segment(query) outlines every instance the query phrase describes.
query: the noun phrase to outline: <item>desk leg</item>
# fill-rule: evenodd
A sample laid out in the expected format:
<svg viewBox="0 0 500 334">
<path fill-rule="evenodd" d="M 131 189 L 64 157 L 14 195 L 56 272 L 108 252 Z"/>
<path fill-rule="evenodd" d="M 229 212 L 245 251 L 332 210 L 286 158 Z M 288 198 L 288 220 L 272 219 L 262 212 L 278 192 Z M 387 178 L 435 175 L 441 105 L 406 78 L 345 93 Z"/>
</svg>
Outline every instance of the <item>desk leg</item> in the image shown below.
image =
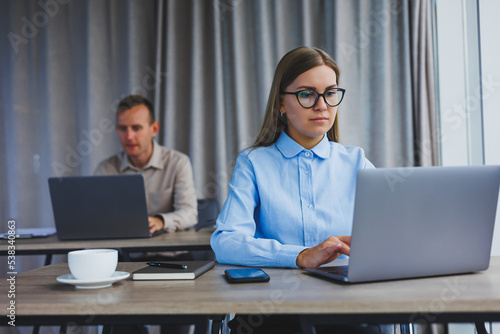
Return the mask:
<svg viewBox="0 0 500 334">
<path fill-rule="evenodd" d="M 121 249 L 118 249 L 119 254 L 121 255 L 121 259 L 120 261 L 126 262 L 130 262 L 130 257 L 128 252 L 120 248 Z"/>
<path fill-rule="evenodd" d="M 45 266 L 49 265 L 53 262 L 52 261 L 53 254 L 46 254 L 45 261 Z"/>
<path fill-rule="evenodd" d="M 414 326 L 410 323 L 406 323 L 404 324 L 400 324 L 400 330 L 401 334 L 414 334 L 413 327 Z"/>
<path fill-rule="evenodd" d="M 212 322 L 211 334 L 225 334 L 223 330 L 225 322 L 226 324 L 227 322 L 227 315 L 211 315 L 213 316 L 209 316 L 209 318 Z"/>
<path fill-rule="evenodd" d="M 299 316 L 301 328 L 303 334 L 316 334 L 316 331 L 312 321 L 310 317 L 306 315 L 301 315 Z"/>
<path fill-rule="evenodd" d="M 476 322 L 475 325 L 477 333 L 478 334 L 488 334 L 486 330 L 485 325 L 483 322 Z"/>
<path fill-rule="evenodd" d="M 34 325 L 36 326 L 33 326 L 32 334 L 38 334 L 39 332 L 40 326 L 38 325 Z"/>
<path fill-rule="evenodd" d="M 202 317 L 193 322 L 195 326 L 194 333 L 195 334 L 205 334 L 209 331 L 208 330 L 209 317 Z"/>
</svg>

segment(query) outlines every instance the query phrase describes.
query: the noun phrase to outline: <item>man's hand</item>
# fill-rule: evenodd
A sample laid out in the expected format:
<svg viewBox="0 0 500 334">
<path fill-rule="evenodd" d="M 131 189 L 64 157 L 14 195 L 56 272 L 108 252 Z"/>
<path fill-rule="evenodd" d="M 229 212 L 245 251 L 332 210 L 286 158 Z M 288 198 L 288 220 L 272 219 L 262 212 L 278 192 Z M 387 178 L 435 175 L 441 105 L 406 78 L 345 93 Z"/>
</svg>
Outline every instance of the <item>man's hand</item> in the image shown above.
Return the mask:
<svg viewBox="0 0 500 334">
<path fill-rule="evenodd" d="M 152 234 L 157 231 L 162 230 L 164 227 L 164 223 L 162 219 L 157 217 L 150 216 L 148 217 L 149 223 L 150 233 Z"/>
<path fill-rule="evenodd" d="M 331 236 L 320 244 L 314 247 L 303 250 L 297 257 L 296 263 L 299 267 L 306 268 L 315 268 L 323 264 L 328 263 L 338 258 L 341 254 L 350 255 L 350 250 L 351 236 Z"/>
</svg>

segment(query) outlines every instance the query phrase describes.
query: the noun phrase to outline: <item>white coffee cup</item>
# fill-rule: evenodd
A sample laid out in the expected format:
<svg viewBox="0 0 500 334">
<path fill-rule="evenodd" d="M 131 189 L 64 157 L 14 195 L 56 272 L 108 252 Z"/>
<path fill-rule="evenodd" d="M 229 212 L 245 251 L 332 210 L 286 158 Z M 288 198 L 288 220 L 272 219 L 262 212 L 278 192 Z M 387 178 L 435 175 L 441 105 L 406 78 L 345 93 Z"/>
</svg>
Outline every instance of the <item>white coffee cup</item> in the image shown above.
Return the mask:
<svg viewBox="0 0 500 334">
<path fill-rule="evenodd" d="M 68 253 L 68 265 L 72 275 L 79 280 L 96 280 L 108 278 L 112 276 L 116 269 L 118 261 L 118 252 L 114 249 L 86 249 L 82 250 L 72 251 Z"/>
</svg>

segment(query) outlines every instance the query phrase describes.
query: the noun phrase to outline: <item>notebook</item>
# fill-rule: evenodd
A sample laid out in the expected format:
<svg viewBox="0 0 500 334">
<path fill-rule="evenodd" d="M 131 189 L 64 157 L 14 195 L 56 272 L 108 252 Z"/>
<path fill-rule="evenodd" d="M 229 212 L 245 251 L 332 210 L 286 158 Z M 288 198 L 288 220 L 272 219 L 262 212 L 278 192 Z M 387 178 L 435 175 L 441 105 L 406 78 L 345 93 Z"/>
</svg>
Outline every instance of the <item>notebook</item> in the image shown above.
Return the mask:
<svg viewBox="0 0 500 334">
<path fill-rule="evenodd" d="M 215 261 L 184 261 L 182 262 L 177 262 L 183 264 L 187 266 L 187 269 L 178 269 L 168 268 L 153 266 L 147 266 L 136 271 L 132 273 L 132 280 L 187 280 L 194 279 L 211 269 L 215 266 Z M 178 263 L 176 262 L 170 261 L 169 263 Z"/>
<path fill-rule="evenodd" d="M 150 237 L 145 190 L 143 176 L 139 174 L 137 175 L 88 176 L 52 178 L 48 179 L 57 235 L 60 240 L 96 239 L 133 238 Z"/>
<path fill-rule="evenodd" d="M 306 270 L 311 273 L 346 282 L 362 282 L 430 276 L 465 273 L 486 270 L 489 264 L 500 182 L 500 166 L 470 166 L 466 167 L 424 167 L 363 170 L 358 173 L 350 254 L 348 266 L 324 267 Z"/>
</svg>

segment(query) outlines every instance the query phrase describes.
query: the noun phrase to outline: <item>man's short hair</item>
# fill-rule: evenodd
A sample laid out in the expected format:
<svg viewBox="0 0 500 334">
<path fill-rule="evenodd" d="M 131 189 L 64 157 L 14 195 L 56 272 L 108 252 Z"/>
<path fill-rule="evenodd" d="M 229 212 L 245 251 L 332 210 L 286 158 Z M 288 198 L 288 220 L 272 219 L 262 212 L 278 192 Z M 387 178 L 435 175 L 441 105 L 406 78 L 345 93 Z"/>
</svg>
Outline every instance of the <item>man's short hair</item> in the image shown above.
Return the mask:
<svg viewBox="0 0 500 334">
<path fill-rule="evenodd" d="M 150 124 L 151 124 L 155 121 L 155 117 L 153 105 L 151 103 L 148 99 L 140 95 L 129 95 L 120 101 L 117 107 L 117 111 L 116 113 L 118 117 L 118 114 L 139 105 L 145 105 L 149 111 L 150 119 Z"/>
</svg>

